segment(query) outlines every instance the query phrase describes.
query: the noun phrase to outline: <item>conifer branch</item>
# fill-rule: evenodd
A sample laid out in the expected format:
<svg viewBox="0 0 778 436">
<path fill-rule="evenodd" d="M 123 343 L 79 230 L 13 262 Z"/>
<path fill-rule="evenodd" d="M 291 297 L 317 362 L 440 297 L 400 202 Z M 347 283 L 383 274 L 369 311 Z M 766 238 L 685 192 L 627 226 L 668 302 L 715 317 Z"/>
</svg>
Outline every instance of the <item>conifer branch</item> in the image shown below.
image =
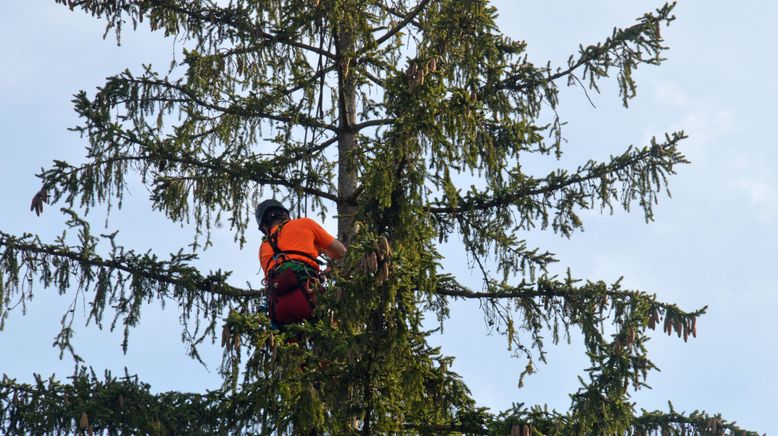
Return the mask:
<svg viewBox="0 0 778 436">
<path fill-rule="evenodd" d="M 320 143 L 310 147 L 306 149 L 304 153 L 296 156 L 295 160 L 301 158 L 306 157 L 303 155 L 309 155 L 313 154 L 318 153 L 337 143 L 338 137 L 334 136 Z"/>
<path fill-rule="evenodd" d="M 177 255 L 170 256 L 173 260 L 168 262 L 156 261 L 156 256 L 143 255 L 139 256 L 130 251 L 120 256 L 113 256 L 107 259 L 85 250 L 77 251 L 69 247 L 60 245 L 40 244 L 29 242 L 31 234 L 18 238 L 0 231 L 0 247 L 4 248 L 4 254 L 9 250 L 23 252 L 28 259 L 34 258 L 49 261 L 53 258 L 59 258 L 79 263 L 80 267 L 101 268 L 106 268 L 110 270 L 120 271 L 167 285 L 171 285 L 192 291 L 198 291 L 235 298 L 260 297 L 264 295 L 264 290 L 247 290 L 234 287 L 224 282 L 225 275 L 220 273 L 203 276 L 194 268 L 178 262 Z M 195 260 L 191 257 L 186 260 Z"/>
<path fill-rule="evenodd" d="M 200 361 L 197 345 L 207 336 L 213 334 L 217 320 L 230 303 L 256 305 L 263 291 L 243 290 L 228 285 L 229 272 L 216 271 L 205 275 L 189 264 L 197 258 L 194 254 L 173 253 L 168 260 L 161 260 L 149 252 L 140 255 L 115 244 L 116 233 L 100 236 L 112 246 L 108 258 L 97 254 L 99 239 L 91 235 L 88 224 L 71 211 L 63 209 L 70 217 L 67 225 L 78 230 L 79 247 L 66 244 L 64 233 L 55 245 L 42 243 L 38 238 L 28 234 L 18 237 L 0 231 L 0 267 L 4 296 L 0 306 L 0 321 L 4 318 L 12 306 L 12 299 L 17 294 L 20 301 L 32 298 L 35 279 L 45 288 L 50 287 L 58 289 L 61 294 L 71 290 L 85 299 L 91 298 L 87 322 L 93 320 L 101 328 L 106 307 L 110 307 L 113 314 L 112 331 L 120 321 L 124 328 L 123 350 L 127 349 L 130 328 L 138 324 L 143 303 L 158 300 L 173 299 L 181 310 L 180 320 L 186 333 L 181 339 L 189 346 L 189 356 Z M 67 349 L 79 361 L 71 343 L 72 321 L 63 316 L 62 327 L 54 343 L 63 353 Z M 189 330 L 191 322 L 194 328 L 194 335 Z"/>
<path fill-rule="evenodd" d="M 392 118 L 382 119 L 370 120 L 350 126 L 350 129 L 355 132 L 357 132 L 365 128 L 378 126 L 389 125 L 393 124 L 396 121 Z"/>
<path fill-rule="evenodd" d="M 188 17 L 209 25 L 222 24 L 229 26 L 241 31 L 242 35 L 250 37 L 257 36 L 261 38 L 269 44 L 284 44 L 292 47 L 299 48 L 333 59 L 336 57 L 333 53 L 288 37 L 288 35 L 268 33 L 255 23 L 247 19 L 243 21 L 236 11 L 224 8 L 205 8 L 198 11 L 186 8 L 180 5 L 175 4 L 174 0 L 146 0 L 151 4 L 161 8 L 180 13 Z"/>
<path fill-rule="evenodd" d="M 581 80 L 571 78 L 577 70 L 584 69 L 583 78 L 588 79 L 590 88 L 598 89 L 596 79 L 607 77 L 609 68 L 615 66 L 619 68 L 618 82 L 624 105 L 635 95 L 635 83 L 631 72 L 641 64 L 658 65 L 661 61 L 660 53 L 667 47 L 661 45 L 662 39 L 659 28 L 662 23 L 668 25 L 676 18 L 671 15 L 675 2 L 657 9 L 655 14 L 645 14 L 637 24 L 624 29 L 615 29 L 612 35 L 603 43 L 580 48 L 580 57 L 576 60 L 571 56 L 567 67 L 552 74 L 549 68 L 536 69 L 530 64 L 525 64 L 518 67 L 518 72 L 512 74 L 495 85 L 494 89 L 505 89 L 515 91 L 525 91 L 540 87 L 546 86 L 559 79 L 567 77 L 570 84 Z"/>
<path fill-rule="evenodd" d="M 711 415 L 700 411 L 695 411 L 688 415 L 675 411 L 671 402 L 669 412 L 657 411 L 650 412 L 643 410 L 643 414 L 635 417 L 632 427 L 635 434 L 648 434 L 652 432 L 667 432 L 671 431 L 677 434 L 704 434 L 719 435 L 728 433 L 735 436 L 759 436 L 759 432 L 749 431 L 740 427 L 734 422 L 729 422 L 722 418 L 720 414 Z"/>
<path fill-rule="evenodd" d="M 383 2 L 379 2 L 378 6 L 381 10 L 390 14 L 396 18 L 398 18 L 401 20 L 405 19 L 408 15 L 409 12 L 403 12 L 394 7 L 387 6 Z M 411 22 L 417 29 L 422 29 L 421 23 L 414 18 Z"/>
<path fill-rule="evenodd" d="M 459 433 L 471 435 L 485 435 L 490 434 L 487 428 L 481 426 L 452 423 L 453 424 L 407 424 L 403 427 L 407 430 L 413 430 L 421 434 L 444 434 Z"/>
<path fill-rule="evenodd" d="M 515 286 L 487 282 L 488 292 L 476 292 L 468 289 L 449 276 L 440 276 L 436 291 L 438 295 L 480 300 L 490 326 L 506 336 L 510 347 L 515 346 L 517 355 L 523 355 L 529 362 L 521 375 L 519 385 L 523 383 L 524 376 L 535 372 L 533 350 L 537 351 L 540 362 L 545 362 L 545 331 L 550 331 L 553 344 L 560 342 L 560 333 L 569 339 L 571 326 L 577 326 L 582 332 L 591 362 L 590 374 L 591 382 L 585 385 L 573 397 L 573 412 L 588 416 L 599 407 L 591 398 L 601 392 L 610 392 L 609 397 L 625 395 L 629 383 L 636 389 L 647 386 L 643 381 L 654 365 L 646 356 L 644 344 L 647 329 L 654 330 L 662 324 L 664 334 L 674 334 L 686 341 L 697 334 L 697 319 L 706 312 L 707 306 L 691 312 L 681 310 L 678 306 L 657 301 L 655 296 L 639 291 L 621 290 L 620 281 L 608 286 L 603 282 L 589 282 L 581 285 L 569 275 L 563 282 L 553 278 L 543 277 L 535 283 L 522 282 Z M 606 323 L 617 327 L 616 332 L 609 341 L 604 335 Z M 627 412 L 614 402 L 613 414 L 626 416 Z M 627 359 L 632 363 L 625 367 L 619 359 Z"/>
<path fill-rule="evenodd" d="M 191 102 L 208 109 L 227 114 L 250 118 L 254 117 L 306 127 L 318 128 L 333 131 L 337 131 L 337 127 L 324 123 L 318 121 L 318 118 L 312 118 L 302 114 L 295 114 L 294 116 L 274 114 L 269 112 L 262 111 L 252 107 L 254 102 L 253 97 L 248 97 L 240 99 L 228 106 L 224 106 L 204 100 L 193 91 L 185 86 L 179 84 L 161 80 L 139 79 L 123 79 L 130 83 L 135 83 L 141 85 L 147 85 L 176 90 L 187 98 L 179 102 Z"/>
<path fill-rule="evenodd" d="M 376 41 L 376 45 L 381 45 L 404 28 L 415 19 L 422 10 L 429 4 L 431 0 L 421 0 L 414 9 L 408 12 L 399 23 L 398 23 L 391 29 L 387 33 L 380 37 Z"/>
<path fill-rule="evenodd" d="M 230 422 L 228 417 L 237 418 L 239 411 L 245 410 L 249 405 L 245 395 L 228 395 L 221 391 L 212 391 L 202 394 L 174 392 L 151 393 L 149 385 L 139 380 L 137 376 L 115 377 L 106 371 L 104 378 L 97 377 L 93 371 L 80 366 L 65 384 L 52 376 L 46 379 L 34 374 L 35 383 L 31 384 L 18 382 L 5 376 L 0 381 L 0 431 L 4 434 L 165 434 L 222 433 L 230 429 L 238 433 L 242 429 L 249 430 L 258 426 L 256 422 Z M 230 402 L 231 407 L 225 407 L 226 401 Z"/>
<path fill-rule="evenodd" d="M 238 162 L 227 163 L 217 160 L 208 161 L 203 159 L 193 159 L 189 157 L 182 156 L 178 157 L 171 157 L 165 158 L 172 162 L 185 164 L 197 168 L 197 167 L 210 170 L 216 173 L 222 173 L 234 177 L 252 181 L 262 185 L 284 186 L 292 190 L 298 190 L 308 195 L 315 196 L 335 202 L 339 202 L 339 197 L 335 194 L 315 188 L 307 186 L 302 186 L 281 176 L 267 176 L 253 172 L 259 166 L 264 166 L 273 165 L 272 161 L 265 162 L 242 164 Z"/>
<path fill-rule="evenodd" d="M 547 205 L 551 196 L 570 187 L 578 186 L 575 192 L 588 192 L 587 196 L 598 196 L 603 203 L 609 204 L 609 197 L 612 193 L 610 186 L 615 175 L 618 180 L 618 174 L 625 171 L 622 197 L 627 201 L 624 205 L 636 195 L 652 197 L 653 190 L 661 188 L 663 179 L 660 175 L 664 172 L 672 174 L 674 165 L 688 162 L 676 149 L 679 142 L 687 137 L 683 132 L 678 132 L 667 138 L 667 142 L 661 145 L 654 142 L 651 146 L 636 150 L 629 149 L 623 154 L 604 164 L 591 161 L 571 175 L 560 172 L 539 180 L 524 176 L 513 190 L 509 190 L 490 196 L 473 194 L 456 199 L 457 206 L 429 206 L 428 211 L 434 214 L 454 214 L 472 211 L 483 211 L 526 201 L 540 205 Z M 634 172 L 642 180 L 654 185 L 651 189 L 628 177 Z M 586 189 L 585 185 L 590 182 L 600 182 L 600 184 Z M 641 205 L 649 208 L 652 201 L 642 200 Z M 559 204 L 568 203 L 563 196 Z M 541 197 L 533 200 L 535 196 Z"/>
<path fill-rule="evenodd" d="M 533 88 L 553 82 L 561 78 L 564 78 L 572 74 L 581 68 L 590 65 L 595 61 L 606 55 L 611 51 L 616 49 L 622 44 L 630 40 L 635 34 L 639 34 L 655 25 L 654 23 L 644 22 L 622 29 L 617 30 L 613 37 L 607 39 L 603 44 L 595 46 L 589 46 L 583 50 L 580 57 L 566 68 L 555 73 L 549 74 L 541 79 L 535 78 L 527 81 L 527 74 L 513 74 L 496 85 L 496 89 L 509 89 L 517 91 L 521 91 Z"/>
<path fill-rule="evenodd" d="M 488 424 L 488 434 L 519 434 L 526 429 L 525 434 L 539 434 L 557 436 L 573 434 L 581 430 L 585 434 L 601 434 L 605 433 L 639 435 L 662 434 L 689 435 L 710 435 L 759 436 L 758 432 L 748 431 L 731 422 L 726 421 L 718 414 L 711 414 L 699 411 L 695 411 L 689 414 L 677 412 L 669 402 L 669 411 L 650 411 L 642 410 L 641 414 L 633 416 L 630 423 L 617 431 L 612 427 L 610 432 L 605 432 L 605 428 L 595 426 L 602 425 L 608 426 L 607 419 L 600 423 L 593 423 L 591 428 L 583 428 L 576 426 L 575 418 L 569 414 L 561 414 L 539 406 L 527 407 L 522 403 L 518 403 Z"/>
<path fill-rule="evenodd" d="M 535 283 L 522 283 L 516 286 L 490 286 L 491 290 L 481 292 L 472 290 L 462 285 L 451 278 L 447 278 L 439 284 L 435 292 L 440 295 L 458 298 L 473 299 L 523 299 L 546 298 L 554 297 L 584 299 L 600 299 L 607 298 L 623 300 L 636 299 L 649 299 L 655 308 L 669 311 L 684 316 L 698 317 L 706 312 L 707 306 L 691 312 L 685 312 L 679 309 L 677 305 L 655 301 L 655 296 L 641 291 L 629 291 L 618 288 L 606 288 L 602 282 L 596 283 L 590 283 L 581 287 L 574 287 L 568 283 L 545 279 L 540 280 Z"/>
<path fill-rule="evenodd" d="M 378 77 L 368 72 L 364 72 L 365 76 L 372 82 L 382 88 L 386 88 L 386 82 Z"/>
<path fill-rule="evenodd" d="M 297 85 L 282 91 L 281 95 L 285 96 L 289 96 L 296 92 L 304 89 L 309 86 L 313 85 L 324 77 L 329 73 L 334 71 L 337 69 L 337 65 L 333 63 L 329 66 L 318 70 L 310 77 L 302 81 Z"/>
<path fill-rule="evenodd" d="M 139 146 L 144 151 L 137 155 L 119 154 L 115 146 L 110 149 L 111 155 L 106 156 L 99 154 L 93 155 L 94 161 L 76 167 L 61 161 L 55 161 L 55 167 L 40 174 L 43 184 L 43 189 L 55 189 L 54 202 L 64 193 L 69 192 L 68 201 L 72 204 L 75 192 L 88 193 L 91 188 L 86 187 L 80 188 L 72 186 L 73 180 L 78 178 L 79 173 L 96 173 L 104 167 L 106 176 L 110 177 L 115 164 L 128 163 L 144 163 L 143 173 L 154 166 L 170 165 L 174 167 L 179 164 L 182 174 L 184 169 L 208 170 L 208 177 L 221 176 L 245 181 L 252 181 L 261 185 L 283 186 L 306 194 L 335 202 L 339 200 L 337 195 L 308 185 L 304 186 L 278 174 L 274 174 L 268 170 L 300 158 L 280 156 L 267 159 L 248 158 L 244 156 L 228 160 L 223 157 L 215 157 L 204 154 L 195 157 L 184 150 L 172 151 L 165 141 L 152 142 L 115 128 L 106 133 L 113 135 L 113 139 L 119 139 L 127 144 Z M 304 154 L 311 154 L 324 149 L 335 142 L 330 140 L 306 150 Z M 175 179 L 175 176 L 161 174 L 154 178 L 155 182 L 163 182 Z M 82 180 L 93 180 L 93 178 L 86 178 Z"/>
<path fill-rule="evenodd" d="M 152 31 L 164 27 L 169 34 L 176 34 L 181 30 L 179 26 L 184 26 L 188 34 L 196 33 L 202 28 L 224 26 L 233 29 L 236 33 L 226 36 L 233 39 L 250 39 L 259 38 L 270 46 L 278 44 L 301 49 L 330 58 L 335 58 L 333 53 L 302 42 L 290 34 L 279 32 L 274 33 L 263 30 L 261 26 L 264 22 L 259 23 L 249 15 L 244 15 L 247 11 L 236 8 L 202 7 L 203 2 L 181 2 L 173 0 L 134 0 L 110 1 L 90 0 L 75 2 L 68 0 L 55 0 L 59 3 L 66 4 L 72 9 L 79 7 L 99 17 L 104 17 L 109 20 L 109 28 L 115 27 L 119 33 L 123 20 L 122 13 L 128 14 L 135 24 L 145 18 L 150 19 Z M 164 20 L 174 14 L 178 20 Z M 179 17 L 186 17 L 185 21 Z"/>
</svg>

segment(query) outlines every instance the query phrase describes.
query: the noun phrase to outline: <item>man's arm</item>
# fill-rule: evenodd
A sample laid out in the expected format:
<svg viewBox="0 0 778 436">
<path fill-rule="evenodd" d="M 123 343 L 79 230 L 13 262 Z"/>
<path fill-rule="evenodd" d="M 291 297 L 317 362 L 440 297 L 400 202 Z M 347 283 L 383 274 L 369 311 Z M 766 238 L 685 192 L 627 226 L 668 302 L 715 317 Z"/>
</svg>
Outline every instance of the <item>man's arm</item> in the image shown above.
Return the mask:
<svg viewBox="0 0 778 436">
<path fill-rule="evenodd" d="M 344 258 L 346 253 L 346 249 L 344 245 L 338 240 L 334 239 L 328 246 L 323 249 L 324 254 L 325 254 L 331 259 L 335 260 L 339 260 Z"/>
</svg>

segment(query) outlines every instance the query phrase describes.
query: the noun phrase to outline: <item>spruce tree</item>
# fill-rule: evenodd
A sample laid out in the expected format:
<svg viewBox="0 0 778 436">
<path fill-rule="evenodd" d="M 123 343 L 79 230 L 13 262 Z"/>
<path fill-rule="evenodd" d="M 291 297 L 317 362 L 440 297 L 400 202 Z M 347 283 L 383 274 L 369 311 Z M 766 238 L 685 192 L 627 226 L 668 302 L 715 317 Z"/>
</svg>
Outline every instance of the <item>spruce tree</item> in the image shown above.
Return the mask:
<svg viewBox="0 0 778 436">
<path fill-rule="evenodd" d="M 570 237 L 583 226 L 580 211 L 640 207 L 648 221 L 671 176 L 686 160 L 679 149 L 685 133 L 672 132 L 601 162 L 593 160 L 543 175 L 533 174 L 528 158 L 557 160 L 563 151 L 563 121 L 556 115 L 560 87 L 572 85 L 594 90 L 614 78 L 625 107 L 636 95 L 635 70 L 663 61 L 662 29 L 674 20 L 672 2 L 646 14 L 597 43 L 581 46 L 564 65 L 535 65 L 527 59 L 525 43 L 504 37 L 495 24 L 496 10 L 485 0 L 56 0 L 72 10 L 86 12 L 106 22 L 108 35 L 143 25 L 183 41 L 183 52 L 165 69 L 124 70 L 109 79 L 92 95 L 79 91 L 73 100 L 86 146 L 86 163 L 74 165 L 57 159 L 41 173 L 32 208 L 38 214 L 59 205 L 68 219 L 64 234 L 55 241 L 0 232 L 0 320 L 20 300 L 30 299 L 38 287 L 83 293 L 89 304 L 87 321 L 125 328 L 125 341 L 147 302 L 175 301 L 181 307 L 185 342 L 194 360 L 203 341 L 222 341 L 224 387 L 207 393 L 154 392 L 134 376 L 100 376 L 82 367 L 68 382 L 39 378 L 31 385 L 4 377 L 0 385 L 0 427 L 3 433 L 297 434 L 390 433 L 548 434 L 747 433 L 715 414 L 637 411 L 629 393 L 644 386 L 653 365 L 644 347 L 650 331 L 659 328 L 686 340 L 697 335 L 696 321 L 705 309 L 687 311 L 643 291 L 622 289 L 620 285 L 551 275 L 555 255 L 525 243 L 525 233 L 535 228 Z M 273 330 L 261 307 L 263 290 L 233 284 L 226 266 L 206 272 L 192 264 L 209 245 L 211 230 L 226 223 L 237 245 L 257 244 L 253 206 L 270 196 L 286 201 L 292 210 L 337 218 L 338 238 L 348 246 L 348 257 L 335 267 L 313 321 Z M 526 363 L 522 378 L 545 360 L 545 336 L 554 344 L 580 330 L 591 365 L 567 412 L 520 404 L 497 415 L 479 406 L 443 351 L 429 345 L 422 319 L 436 316 L 445 325 L 449 301 L 459 298 L 474 302 Z M 124 248 L 120 233 L 95 234 L 87 218 L 90 208 L 119 208 L 133 176 L 148 187 L 153 208 L 193 229 L 193 243 L 170 255 Z M 468 289 L 441 267 L 440 242 L 459 238 L 482 280 L 482 289 Z M 63 307 L 62 327 L 54 345 L 80 360 L 71 343 L 73 318 Z"/>
</svg>

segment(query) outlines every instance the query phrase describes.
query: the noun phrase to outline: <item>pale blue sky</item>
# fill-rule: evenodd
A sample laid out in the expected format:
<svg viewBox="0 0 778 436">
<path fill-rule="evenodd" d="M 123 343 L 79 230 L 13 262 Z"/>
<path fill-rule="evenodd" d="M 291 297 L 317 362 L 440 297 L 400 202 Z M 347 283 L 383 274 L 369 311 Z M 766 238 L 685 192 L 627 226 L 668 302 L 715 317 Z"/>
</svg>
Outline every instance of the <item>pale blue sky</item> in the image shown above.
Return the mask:
<svg viewBox="0 0 778 436">
<path fill-rule="evenodd" d="M 770 73 L 776 69 L 777 3 L 764 1 L 724 2 L 682 1 L 676 9 L 677 20 L 665 33 L 669 60 L 662 66 L 639 70 L 638 96 L 627 111 L 620 106 L 614 83 L 603 85 L 604 94 L 592 96 L 597 109 L 592 108 L 579 88 L 563 92 L 560 114 L 566 120 L 567 154 L 562 163 L 572 167 L 592 155 L 603 158 L 668 131 L 684 128 L 690 136 L 682 148 L 692 162 L 671 179 L 672 199 L 663 198 L 656 210 L 655 223 L 645 224 L 640 211 L 602 216 L 585 213 L 585 231 L 568 240 L 550 234 L 530 233 L 527 240 L 559 254 L 561 269 L 570 267 L 575 277 L 611 281 L 624 275 L 624 286 L 658 294 L 659 299 L 691 309 L 709 304 L 709 313 L 700 320 L 698 338 L 686 343 L 657 333 L 649 344 L 650 354 L 661 370 L 648 377 L 653 390 L 639 392 L 634 397 L 640 407 L 665 409 L 669 399 L 678 410 L 719 412 L 747 428 L 770 434 L 776 430 L 774 396 L 778 389 L 775 310 L 778 296 L 774 249 L 778 240 L 778 183 L 773 120 L 778 91 Z M 0 179 L 4 212 L 0 217 L 0 229 L 13 233 L 34 232 L 51 241 L 62 229 L 63 217 L 51 208 L 39 219 L 28 211 L 30 198 L 39 186 L 34 174 L 54 158 L 78 161 L 83 155 L 83 141 L 67 129 L 77 123 L 69 99 L 80 88 L 91 92 L 109 76 L 127 67 L 137 72 L 143 62 L 164 69 L 181 46 L 149 32 L 125 33 L 119 48 L 111 38 L 102 41 L 103 23 L 47 1 L 0 2 Z M 481 404 L 501 411 L 513 402 L 542 403 L 565 411 L 586 362 L 581 352 L 580 338 L 550 349 L 549 362 L 518 391 L 516 377 L 525 363 L 510 358 L 503 336 L 488 336 L 476 303 L 456 303 L 443 335 L 436 339 L 447 353 L 458 357 L 452 369 L 461 373 Z M 125 366 L 157 389 L 198 391 L 219 386 L 220 350 L 215 345 L 205 354 L 210 372 L 183 356 L 177 308 L 169 305 L 165 311 L 153 308 L 144 313 L 142 325 L 132 333 L 129 354 L 121 355 L 119 336 L 78 325 L 77 347 L 90 365 L 121 372 Z M 514 38 L 528 40 L 530 58 L 537 63 L 564 60 L 581 45 L 601 41 L 616 26 L 628 26 L 644 12 L 662 4 L 655 1 L 504 1 L 499 2 L 502 30 Z M 30 381 L 32 372 L 65 376 L 73 369 L 71 361 L 59 361 L 51 344 L 68 298 L 40 288 L 24 316 L 14 310 L 0 336 L 0 372 Z M 137 249 L 153 248 L 164 255 L 188 241 L 190 231 L 167 223 L 147 207 L 145 188 L 136 184 L 126 208 L 112 216 L 109 228 L 121 229 L 120 240 Z M 225 236 L 201 260 L 207 268 L 233 268 L 236 285 L 259 281 L 255 241 L 241 251 Z M 452 271 L 465 271 L 466 259 L 453 253 L 445 262 Z M 477 278 L 460 272 L 460 279 L 478 287 Z M 96 227 L 103 222 L 98 212 L 92 220 Z M 459 253 L 455 244 L 443 252 Z"/>
</svg>

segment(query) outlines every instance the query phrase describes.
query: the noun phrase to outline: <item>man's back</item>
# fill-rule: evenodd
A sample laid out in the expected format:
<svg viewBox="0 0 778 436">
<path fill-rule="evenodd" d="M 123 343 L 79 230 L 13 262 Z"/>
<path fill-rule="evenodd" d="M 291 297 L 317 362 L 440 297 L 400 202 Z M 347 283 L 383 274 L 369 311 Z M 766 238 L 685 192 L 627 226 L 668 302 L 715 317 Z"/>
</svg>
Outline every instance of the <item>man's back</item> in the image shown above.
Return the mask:
<svg viewBox="0 0 778 436">
<path fill-rule="evenodd" d="M 334 242 L 335 238 L 324 230 L 318 223 L 311 219 L 305 217 L 286 221 L 271 228 L 268 236 L 260 246 L 259 255 L 261 266 L 265 274 L 274 267 L 285 260 L 298 260 L 318 270 L 319 266 L 314 259 Z M 274 252 L 268 238 L 275 238 L 278 250 L 282 251 L 292 251 L 306 254 L 289 253 L 273 260 Z"/>
</svg>

